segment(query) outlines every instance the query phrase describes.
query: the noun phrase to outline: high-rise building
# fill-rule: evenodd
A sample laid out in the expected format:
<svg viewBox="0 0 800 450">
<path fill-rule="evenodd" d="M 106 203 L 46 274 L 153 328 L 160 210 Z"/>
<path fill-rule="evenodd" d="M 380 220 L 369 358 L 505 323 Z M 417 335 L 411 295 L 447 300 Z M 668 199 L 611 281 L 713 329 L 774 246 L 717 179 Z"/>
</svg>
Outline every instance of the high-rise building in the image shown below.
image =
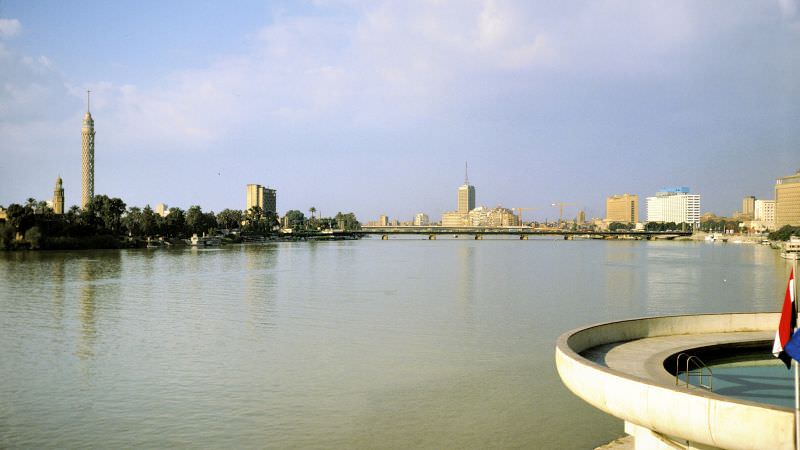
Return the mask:
<svg viewBox="0 0 800 450">
<path fill-rule="evenodd" d="M 745 220 L 753 220 L 754 216 L 755 203 L 756 199 L 754 196 L 748 196 L 743 198 L 742 205 L 741 218 Z"/>
<path fill-rule="evenodd" d="M 417 226 L 426 226 L 430 224 L 430 220 L 428 215 L 424 213 L 419 213 L 415 215 L 414 221 L 414 225 Z"/>
<path fill-rule="evenodd" d="M 89 110 L 89 98 L 90 92 L 87 90 L 87 111 L 83 118 L 82 133 L 82 178 L 81 207 L 85 209 L 94 196 L 94 169 L 95 137 L 94 122 Z"/>
<path fill-rule="evenodd" d="M 639 223 L 639 214 L 638 195 L 625 194 L 621 195 L 614 195 L 607 197 L 606 208 L 606 220 L 609 222 L 634 223 Z"/>
<path fill-rule="evenodd" d="M 248 212 L 252 207 L 257 206 L 261 207 L 263 203 L 262 193 L 261 186 L 257 184 L 248 184 L 246 187 L 246 203 L 245 212 Z"/>
<path fill-rule="evenodd" d="M 63 187 L 62 178 L 59 176 L 56 181 L 52 200 L 53 210 L 55 214 L 64 214 L 64 191 Z"/>
<path fill-rule="evenodd" d="M 475 187 L 469 184 L 467 166 L 465 162 L 465 183 L 458 188 L 457 213 L 466 214 L 470 211 L 475 208 Z"/>
<path fill-rule="evenodd" d="M 576 224 L 578 225 L 582 225 L 586 222 L 586 218 L 585 211 L 581 210 L 580 210 L 577 215 L 576 220 Z"/>
<path fill-rule="evenodd" d="M 264 199 L 264 205 L 263 210 L 266 212 L 270 212 L 277 213 L 276 189 L 263 188 L 262 194 Z"/>
<path fill-rule="evenodd" d="M 389 220 L 388 216 L 384 215 L 380 215 L 379 217 L 379 221 L 378 222 L 379 226 L 383 226 L 384 227 L 389 225 Z"/>
<path fill-rule="evenodd" d="M 264 187 L 258 184 L 248 184 L 246 188 L 246 204 L 245 213 L 255 206 L 259 206 L 263 212 L 270 212 L 277 213 L 276 190 Z"/>
<path fill-rule="evenodd" d="M 648 222 L 660 222 L 689 223 L 696 227 L 700 225 L 700 194 L 690 194 L 688 187 L 677 187 L 664 189 L 657 193 L 655 197 L 646 197 L 647 219 Z"/>
<path fill-rule="evenodd" d="M 800 226 L 800 169 L 795 174 L 777 179 L 775 187 L 775 227 L 780 228 L 786 225 Z"/>
<path fill-rule="evenodd" d="M 156 204 L 155 213 L 158 215 L 162 217 L 166 217 L 169 213 L 168 205 L 167 205 L 163 203 L 158 203 Z"/>
<path fill-rule="evenodd" d="M 770 229 L 774 228 L 775 218 L 775 200 L 755 200 L 754 205 L 754 220 L 762 222 Z"/>
</svg>

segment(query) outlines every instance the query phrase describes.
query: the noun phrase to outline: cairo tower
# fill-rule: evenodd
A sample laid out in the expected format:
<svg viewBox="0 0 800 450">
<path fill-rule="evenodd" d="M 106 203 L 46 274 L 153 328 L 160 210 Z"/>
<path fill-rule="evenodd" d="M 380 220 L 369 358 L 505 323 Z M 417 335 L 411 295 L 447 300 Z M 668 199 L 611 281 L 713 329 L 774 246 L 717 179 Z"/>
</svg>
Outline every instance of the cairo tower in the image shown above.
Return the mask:
<svg viewBox="0 0 800 450">
<path fill-rule="evenodd" d="M 82 132 L 82 188 L 81 207 L 85 209 L 88 205 L 94 195 L 94 162 L 95 140 L 94 122 L 89 110 L 89 91 L 87 91 L 87 111 L 83 119 Z"/>
</svg>

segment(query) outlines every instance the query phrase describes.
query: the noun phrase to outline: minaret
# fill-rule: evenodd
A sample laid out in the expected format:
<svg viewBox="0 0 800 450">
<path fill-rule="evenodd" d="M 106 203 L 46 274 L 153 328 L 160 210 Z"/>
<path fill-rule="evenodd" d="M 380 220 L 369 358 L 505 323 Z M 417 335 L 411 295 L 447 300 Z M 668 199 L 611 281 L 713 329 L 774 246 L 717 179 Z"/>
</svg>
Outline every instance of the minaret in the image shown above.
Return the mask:
<svg viewBox="0 0 800 450">
<path fill-rule="evenodd" d="M 82 132 L 82 186 L 81 207 L 85 209 L 94 195 L 94 162 L 95 140 L 94 122 L 89 109 L 90 91 L 87 91 L 87 111 L 83 119 Z"/>
<path fill-rule="evenodd" d="M 53 202 L 53 209 L 55 214 L 64 214 L 64 191 L 61 177 L 59 176 L 56 181 L 54 190 L 52 204 Z"/>
</svg>

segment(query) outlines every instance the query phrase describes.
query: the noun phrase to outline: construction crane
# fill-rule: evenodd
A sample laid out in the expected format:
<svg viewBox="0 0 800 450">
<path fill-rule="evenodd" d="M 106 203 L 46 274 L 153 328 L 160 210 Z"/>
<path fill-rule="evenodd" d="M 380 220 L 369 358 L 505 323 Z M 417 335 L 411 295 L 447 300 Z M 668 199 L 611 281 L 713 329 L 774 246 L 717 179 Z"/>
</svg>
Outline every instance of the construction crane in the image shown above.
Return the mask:
<svg viewBox="0 0 800 450">
<path fill-rule="evenodd" d="M 573 206 L 576 204 L 572 203 L 560 202 L 556 202 L 551 204 L 551 206 L 560 208 L 559 209 L 559 219 L 558 223 L 559 227 L 562 222 L 563 216 L 563 210 L 564 206 Z"/>
<path fill-rule="evenodd" d="M 519 207 L 515 208 L 510 208 L 515 211 L 516 211 L 519 218 L 520 225 L 524 227 L 524 223 L 522 215 L 522 211 L 533 211 L 537 209 L 538 208 L 522 207 Z"/>
</svg>

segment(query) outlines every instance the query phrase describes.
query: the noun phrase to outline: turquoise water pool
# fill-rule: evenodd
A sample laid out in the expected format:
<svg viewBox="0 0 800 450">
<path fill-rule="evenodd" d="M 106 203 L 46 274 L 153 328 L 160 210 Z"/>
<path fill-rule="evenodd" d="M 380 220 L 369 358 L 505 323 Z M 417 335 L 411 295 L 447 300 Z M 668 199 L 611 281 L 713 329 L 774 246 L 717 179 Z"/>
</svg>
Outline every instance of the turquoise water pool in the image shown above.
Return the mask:
<svg viewBox="0 0 800 450">
<path fill-rule="evenodd" d="M 794 407 L 794 401 L 793 372 L 787 368 L 780 360 L 774 358 L 714 364 L 710 365 L 713 375 L 713 392 L 745 400 L 771 404 L 786 407 Z"/>
</svg>

